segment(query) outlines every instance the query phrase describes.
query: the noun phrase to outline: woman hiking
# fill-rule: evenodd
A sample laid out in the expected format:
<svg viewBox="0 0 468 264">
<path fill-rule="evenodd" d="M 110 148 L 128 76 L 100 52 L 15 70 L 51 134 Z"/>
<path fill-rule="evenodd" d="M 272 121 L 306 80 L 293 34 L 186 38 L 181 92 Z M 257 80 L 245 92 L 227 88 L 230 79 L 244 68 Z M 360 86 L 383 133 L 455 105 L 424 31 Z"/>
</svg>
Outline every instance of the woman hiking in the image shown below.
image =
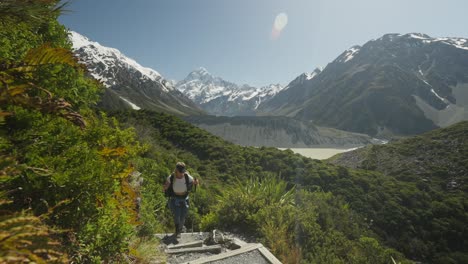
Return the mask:
<svg viewBox="0 0 468 264">
<path fill-rule="evenodd" d="M 164 188 L 165 193 L 169 198 L 168 204 L 171 211 L 174 217 L 175 231 L 176 238 L 180 238 L 180 234 L 183 230 L 186 216 L 188 211 L 189 203 L 189 195 L 188 195 L 191 190 L 193 185 L 198 185 L 198 180 L 193 178 L 186 169 L 185 163 L 181 162 L 177 162 L 176 167 L 173 173 L 168 176 L 163 188 Z"/>
</svg>

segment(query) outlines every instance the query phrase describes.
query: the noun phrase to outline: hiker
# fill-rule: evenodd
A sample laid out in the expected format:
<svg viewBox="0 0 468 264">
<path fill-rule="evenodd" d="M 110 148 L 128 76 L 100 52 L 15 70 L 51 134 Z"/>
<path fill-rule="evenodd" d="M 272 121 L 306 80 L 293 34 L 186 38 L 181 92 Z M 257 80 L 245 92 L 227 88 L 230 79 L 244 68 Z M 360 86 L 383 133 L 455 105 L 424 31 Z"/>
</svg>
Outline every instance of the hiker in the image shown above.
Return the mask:
<svg viewBox="0 0 468 264">
<path fill-rule="evenodd" d="M 177 238 L 180 238 L 180 233 L 183 231 L 185 220 L 186 215 L 188 211 L 189 203 L 189 197 L 188 195 L 191 190 L 193 185 L 198 185 L 198 180 L 189 175 L 188 171 L 186 169 L 186 165 L 182 162 L 178 162 L 174 171 L 171 175 L 169 175 L 164 185 L 164 190 L 165 194 L 169 197 L 168 204 L 174 216 L 175 232 Z"/>
</svg>

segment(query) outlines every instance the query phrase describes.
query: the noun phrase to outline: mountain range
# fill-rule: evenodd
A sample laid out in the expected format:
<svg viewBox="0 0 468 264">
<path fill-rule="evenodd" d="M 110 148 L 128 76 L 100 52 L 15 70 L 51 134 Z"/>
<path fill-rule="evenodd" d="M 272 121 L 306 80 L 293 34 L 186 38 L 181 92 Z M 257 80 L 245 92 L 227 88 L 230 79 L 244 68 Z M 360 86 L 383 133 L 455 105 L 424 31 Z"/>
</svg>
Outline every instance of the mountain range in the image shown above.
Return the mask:
<svg viewBox="0 0 468 264">
<path fill-rule="evenodd" d="M 126 56 L 116 49 L 103 46 L 96 42 L 94 42 L 76 32 L 71 31 L 69 37 L 73 45 L 73 51 L 81 62 L 85 64 L 90 74 L 96 79 L 101 81 L 108 89 L 105 90 L 101 100 L 100 106 L 105 109 L 112 110 L 116 110 L 124 108 L 131 108 L 137 110 L 142 108 L 151 110 L 167 112 L 178 115 L 196 115 L 204 112 L 187 97 L 176 89 L 171 81 L 165 79 L 157 71 L 142 66 L 132 59 Z"/>
<path fill-rule="evenodd" d="M 468 40 L 461 38 L 432 38 L 426 35 L 413 33 L 404 35 L 398 34 L 388 34 L 376 40 L 372 40 L 361 46 L 354 46 L 347 50 L 326 66 L 324 70 L 314 78 L 289 85 L 270 100 L 259 106 L 257 110 L 260 115 L 273 115 L 288 116 L 304 120 L 311 120 L 320 125 L 377 136 L 418 134 L 439 127 L 444 127 L 468 118 Z"/>
<path fill-rule="evenodd" d="M 192 72 L 183 80 L 177 83 L 165 79 L 156 71 L 142 66 L 116 49 L 102 46 L 75 32 L 71 32 L 70 38 L 76 55 L 82 63 L 85 63 L 90 75 L 99 80 L 107 87 L 101 99 L 100 107 L 110 110 L 132 109 L 136 110 L 145 109 L 192 117 L 185 119 L 196 125 L 237 144 L 253 146 L 300 147 L 320 146 L 347 147 L 375 143 L 373 139 L 366 135 L 351 133 L 323 127 L 315 127 L 311 122 L 282 117 L 254 117 L 256 109 L 261 103 L 269 100 L 280 91 L 285 88 L 279 84 L 266 86 L 259 88 L 247 85 L 238 85 L 213 76 L 204 67 Z M 317 68 L 314 72 L 301 74 L 290 84 L 298 84 L 313 78 L 321 72 Z M 238 116 L 232 119 L 212 116 L 195 117 L 204 111 L 216 115 Z M 242 115 L 247 117 L 238 117 Z"/>
<path fill-rule="evenodd" d="M 176 88 L 186 95 L 197 104 L 201 106 L 206 112 L 212 115 L 233 116 L 246 115 L 250 116 L 255 115 L 257 109 L 260 104 L 270 99 L 284 88 L 279 84 L 272 84 L 258 88 L 246 84 L 242 85 L 238 85 L 234 83 L 226 81 L 219 77 L 215 77 L 204 68 L 200 67 L 199 69 L 192 72 L 183 80 L 176 84 Z"/>
<path fill-rule="evenodd" d="M 373 137 L 391 137 L 395 135 L 411 135 L 450 125 L 468 118 L 468 40 L 461 38 L 434 38 L 418 33 L 404 34 L 387 34 L 378 39 L 370 41 L 361 46 L 354 46 L 345 51 L 323 69 L 318 68 L 310 73 L 303 73 L 285 86 L 278 84 L 257 88 L 246 84 L 239 85 L 214 76 L 205 69 L 200 68 L 188 74 L 186 78 L 178 82 L 168 81 L 155 71 L 144 67 L 115 49 L 104 47 L 72 31 L 71 39 L 75 53 L 88 68 L 91 75 L 103 82 L 107 88 L 100 105 L 106 109 L 141 108 L 188 116 L 206 113 L 218 116 L 284 116 L 307 122 L 312 122 L 319 127 L 330 127 L 342 130 L 367 134 Z M 210 118 L 211 125 L 216 120 L 225 124 L 225 120 Z"/>
</svg>

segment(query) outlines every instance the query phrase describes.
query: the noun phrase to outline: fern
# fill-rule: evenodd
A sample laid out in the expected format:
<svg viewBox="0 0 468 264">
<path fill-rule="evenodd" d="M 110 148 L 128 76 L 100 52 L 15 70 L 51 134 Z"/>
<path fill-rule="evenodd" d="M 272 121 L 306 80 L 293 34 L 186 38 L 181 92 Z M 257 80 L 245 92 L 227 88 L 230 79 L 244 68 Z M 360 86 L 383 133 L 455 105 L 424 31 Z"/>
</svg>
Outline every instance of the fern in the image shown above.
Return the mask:
<svg viewBox="0 0 468 264">
<path fill-rule="evenodd" d="M 51 47 L 48 43 L 37 48 L 29 50 L 24 59 L 22 65 L 11 68 L 23 71 L 34 70 L 34 67 L 51 64 L 66 64 L 72 67 L 77 68 L 83 68 L 84 66 L 79 64 L 71 51 L 67 49 L 61 48 L 57 48 Z"/>
<path fill-rule="evenodd" d="M 0 217 L 0 263 L 23 263 L 27 262 L 44 263 L 67 263 L 67 256 L 60 248 L 60 243 L 50 238 L 59 233 L 44 224 L 39 218 L 26 213 L 13 213 L 9 212 Z M 4 200 L 0 200 L 0 206 L 10 203 Z"/>
<path fill-rule="evenodd" d="M 65 2 L 60 4 L 56 4 L 60 1 L 54 0 L 43 0 L 39 1 L 23 0 L 2 0 L 0 3 L 0 17 L 12 16 L 24 21 L 28 21 L 35 22 L 42 21 L 50 19 L 54 16 L 66 11 L 64 8 L 69 3 Z"/>
<path fill-rule="evenodd" d="M 83 128 L 87 125 L 83 117 L 72 109 L 72 105 L 62 98 L 55 98 L 49 90 L 43 88 L 31 81 L 34 72 L 38 70 L 41 66 L 62 64 L 70 66 L 77 69 L 81 69 L 82 67 L 73 56 L 70 50 L 59 48 L 53 48 L 46 44 L 37 48 L 29 50 L 23 61 L 20 63 L 13 64 L 6 62 L 0 62 L 0 94 L 0 105 L 13 104 L 22 106 L 28 108 L 36 109 L 44 113 L 52 113 L 60 116 Z M 3 116 L 15 114 L 10 112 L 4 112 L 0 107 L 0 124 L 5 122 Z"/>
</svg>

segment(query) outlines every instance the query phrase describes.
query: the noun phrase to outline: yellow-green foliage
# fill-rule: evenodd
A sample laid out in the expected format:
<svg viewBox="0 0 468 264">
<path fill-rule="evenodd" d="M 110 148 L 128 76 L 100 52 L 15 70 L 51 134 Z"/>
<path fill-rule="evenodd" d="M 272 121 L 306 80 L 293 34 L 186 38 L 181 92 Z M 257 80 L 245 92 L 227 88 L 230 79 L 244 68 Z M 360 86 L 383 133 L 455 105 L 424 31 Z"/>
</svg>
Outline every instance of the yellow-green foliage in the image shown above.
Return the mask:
<svg viewBox="0 0 468 264">
<path fill-rule="evenodd" d="M 24 213 L 8 213 L 2 212 L 2 216 L 0 216 L 0 263 L 68 263 L 67 255 L 63 251 L 58 241 L 51 238 L 58 233 L 52 230 L 37 217 Z M 5 201 L 0 201 L 0 205 Z"/>
<path fill-rule="evenodd" d="M 149 237 L 137 238 L 133 239 L 130 243 L 130 248 L 129 257 L 132 261 L 132 263 L 144 264 L 149 263 L 167 263 L 167 255 L 163 252 L 160 246 L 160 240 L 152 236 Z"/>
<path fill-rule="evenodd" d="M 136 141 L 133 129 L 120 129 L 117 121 L 102 114 L 96 114 L 93 109 L 101 88 L 98 83 L 84 76 L 84 71 L 71 54 L 64 27 L 57 24 L 54 8 L 56 1 L 26 1 L 32 4 L 27 6 L 24 1 L 9 2 L 0 6 L 0 14 L 5 13 L 5 8 L 16 8 L 28 14 L 40 13 L 41 19 L 21 21 L 18 12 L 6 15 L 0 24 L 1 31 L 0 42 L 6 44 L 0 47 L 0 154 L 2 158 L 0 170 L 1 188 L 9 193 L 13 203 L 6 205 L 6 210 L 15 211 L 30 210 L 46 224 L 66 230 L 62 240 L 73 262 L 105 262 L 118 260 L 128 249 L 128 240 L 139 223 L 136 200 L 139 192 L 129 183 L 134 169 L 131 161 L 146 149 Z M 38 232 L 45 242 L 51 240 L 52 232 Z M 35 230 L 26 228 L 23 232 L 32 232 Z M 2 248 L 1 255 L 6 255 L 6 249 Z M 39 244 L 31 242 L 33 246 Z"/>
</svg>

